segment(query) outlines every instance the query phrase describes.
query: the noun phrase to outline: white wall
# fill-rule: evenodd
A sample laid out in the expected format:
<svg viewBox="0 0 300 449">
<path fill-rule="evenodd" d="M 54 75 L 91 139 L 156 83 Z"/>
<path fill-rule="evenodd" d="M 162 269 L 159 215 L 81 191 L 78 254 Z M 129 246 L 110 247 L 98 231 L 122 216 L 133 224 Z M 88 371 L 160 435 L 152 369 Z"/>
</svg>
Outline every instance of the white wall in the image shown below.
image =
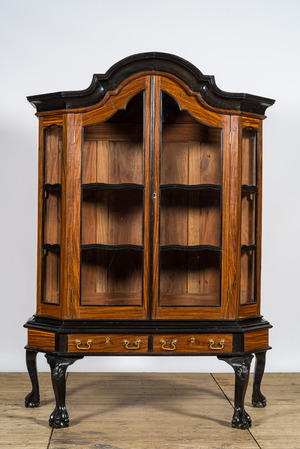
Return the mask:
<svg viewBox="0 0 300 449">
<path fill-rule="evenodd" d="M 267 371 L 296 371 L 300 369 L 298 326 L 300 315 L 299 279 L 300 275 L 299 188 L 300 150 L 299 146 L 300 64 L 299 54 L 300 42 L 299 22 L 300 16 L 300 2 L 296 0 L 253 0 L 249 2 L 238 0 L 126 0 L 103 1 L 99 0 L 25 0 L 2 1 L 0 18 L 1 72 L 0 164 L 1 246 L 1 344 L 0 371 L 21 371 L 25 369 L 23 346 L 26 342 L 26 332 L 22 325 L 35 311 L 36 273 L 37 185 L 37 120 L 34 116 L 34 111 L 24 96 L 42 93 L 87 88 L 93 73 L 104 73 L 113 64 L 124 57 L 138 52 L 157 51 L 172 53 L 189 60 L 205 74 L 214 74 L 218 85 L 222 90 L 246 92 L 277 99 L 276 104 L 267 111 L 269 118 L 265 121 L 264 136 L 263 259 L 262 270 L 262 312 L 275 328 L 270 332 L 273 350 L 268 353 Z M 104 358 L 86 358 L 72 366 L 71 370 L 135 371 L 226 371 L 227 365 L 212 358 Z M 44 357 L 39 356 L 41 370 L 48 370 Z"/>
</svg>

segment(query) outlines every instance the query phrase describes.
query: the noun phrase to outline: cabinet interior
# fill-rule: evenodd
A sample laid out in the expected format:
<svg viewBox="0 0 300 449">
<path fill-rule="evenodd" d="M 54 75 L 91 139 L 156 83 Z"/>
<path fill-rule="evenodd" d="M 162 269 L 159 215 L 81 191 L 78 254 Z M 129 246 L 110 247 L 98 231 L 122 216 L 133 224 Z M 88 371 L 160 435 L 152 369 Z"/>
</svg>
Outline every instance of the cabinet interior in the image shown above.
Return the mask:
<svg viewBox="0 0 300 449">
<path fill-rule="evenodd" d="M 163 92 L 161 97 L 162 127 L 160 173 L 160 306 L 219 306 L 220 300 L 221 223 L 222 211 L 222 129 L 211 127 L 199 122 L 186 111 L 180 109 L 174 98 Z"/>
<path fill-rule="evenodd" d="M 141 305 L 142 300 L 143 258 L 144 174 L 144 144 L 143 139 L 144 95 L 142 91 L 131 99 L 124 110 L 120 110 L 105 122 L 85 127 L 83 139 L 82 162 L 82 211 L 81 234 L 81 305 Z"/>
<path fill-rule="evenodd" d="M 250 127 L 245 127 L 242 131 L 242 146 L 241 150 L 242 170 L 241 214 L 241 274 L 240 305 L 251 304 L 256 303 L 257 255 L 257 196 L 258 192 L 257 179 L 257 159 L 258 155 L 257 144 L 257 131 Z"/>
<path fill-rule="evenodd" d="M 61 233 L 61 193 L 62 171 L 62 127 L 53 125 L 44 129 L 43 156 L 43 219 L 42 246 L 42 303 L 59 304 L 60 292 L 60 255 Z"/>
<path fill-rule="evenodd" d="M 124 109 L 116 111 L 109 119 L 83 128 L 81 179 L 81 239 L 80 243 L 81 265 L 81 305 L 141 305 L 143 299 L 145 200 L 145 142 L 145 92 L 140 92 L 130 99 Z M 220 306 L 220 296 L 222 248 L 222 129 L 203 124 L 181 107 L 172 96 L 162 91 L 160 115 L 160 146 L 153 151 L 159 151 L 159 272 L 159 306 Z M 59 304 L 62 189 L 62 127 L 54 125 L 44 130 L 43 208 L 42 301 L 46 303 Z M 241 166 L 242 170 L 241 215 L 241 263 L 240 304 L 251 304 L 256 301 L 257 217 L 257 131 L 247 127 L 242 130 Z"/>
</svg>

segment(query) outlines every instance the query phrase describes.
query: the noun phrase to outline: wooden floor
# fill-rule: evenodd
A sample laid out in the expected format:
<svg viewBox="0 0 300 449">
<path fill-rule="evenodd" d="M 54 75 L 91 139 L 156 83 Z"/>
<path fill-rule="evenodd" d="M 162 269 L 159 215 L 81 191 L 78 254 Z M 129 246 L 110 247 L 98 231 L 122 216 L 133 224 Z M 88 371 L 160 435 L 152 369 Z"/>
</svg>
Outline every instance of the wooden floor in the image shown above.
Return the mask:
<svg viewBox="0 0 300 449">
<path fill-rule="evenodd" d="M 269 403 L 265 409 L 253 409 L 250 404 L 251 387 L 247 392 L 246 409 L 252 417 L 253 427 L 249 430 L 239 430 L 231 428 L 234 374 L 166 374 L 70 373 L 67 378 L 67 403 L 71 424 L 68 429 L 52 430 L 48 425 L 48 417 L 55 406 L 49 373 L 40 373 L 41 407 L 34 409 L 26 409 L 23 404 L 25 394 L 31 389 L 27 373 L 0 373 L 0 379 L 0 449 L 177 449 L 300 449 L 300 373 L 286 374 L 265 374 L 262 389 Z"/>
</svg>

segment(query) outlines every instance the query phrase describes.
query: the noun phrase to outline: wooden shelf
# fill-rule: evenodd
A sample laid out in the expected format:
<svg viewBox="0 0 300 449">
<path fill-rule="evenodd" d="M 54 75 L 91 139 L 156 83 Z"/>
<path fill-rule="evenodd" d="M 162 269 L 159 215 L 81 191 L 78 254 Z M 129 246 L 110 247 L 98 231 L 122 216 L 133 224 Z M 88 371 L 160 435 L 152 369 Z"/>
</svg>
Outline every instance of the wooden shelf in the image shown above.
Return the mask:
<svg viewBox="0 0 300 449">
<path fill-rule="evenodd" d="M 82 184 L 82 189 L 84 190 L 95 189 L 93 190 L 104 189 L 144 189 L 144 184 L 126 183 L 115 184 L 107 183 L 89 183 L 87 184 Z"/>
<path fill-rule="evenodd" d="M 221 246 L 221 195 L 219 190 L 199 190 L 172 189 L 168 190 L 162 190 L 160 197 L 160 245 L 168 245 L 177 244 L 187 246 L 201 245 L 205 244 L 217 246 Z"/>
<path fill-rule="evenodd" d="M 179 307 L 192 306 L 220 306 L 220 295 L 193 293 L 180 294 L 176 293 L 161 293 L 160 296 L 160 306 L 175 306 Z"/>
<path fill-rule="evenodd" d="M 99 306 L 125 306 L 140 305 L 142 296 L 142 290 L 136 292 L 130 292 L 130 295 L 126 292 L 121 292 L 115 293 L 107 292 L 103 293 L 97 292 L 86 292 L 82 293 L 81 300 L 81 304 L 84 306 L 96 305 Z"/>
<path fill-rule="evenodd" d="M 140 251 L 144 250 L 142 245 L 133 245 L 129 244 L 117 245 L 107 245 L 99 244 L 93 243 L 95 244 L 80 245 L 81 250 L 89 250 L 94 249 L 110 251 L 129 250 Z"/>
<path fill-rule="evenodd" d="M 81 305 L 109 305 L 106 301 L 110 302 L 116 305 L 125 305 L 125 297 L 130 301 L 129 305 L 133 299 L 135 305 L 141 305 L 142 298 L 142 294 L 136 295 L 137 292 L 142 292 L 143 264 L 143 252 L 141 248 L 130 245 L 119 247 L 109 247 L 101 245 L 88 245 L 81 252 Z M 136 301 L 138 296 L 139 302 Z"/>
<path fill-rule="evenodd" d="M 161 190 L 173 190 L 171 189 L 180 190 L 214 190 L 221 191 L 222 189 L 222 185 L 212 184 L 197 184 L 193 185 L 181 184 L 163 184 L 159 186 Z"/>
<path fill-rule="evenodd" d="M 208 245 L 197 245 L 193 246 L 177 245 L 163 245 L 159 247 L 161 251 L 210 251 L 221 252 L 222 248 L 220 246 Z"/>
<path fill-rule="evenodd" d="M 92 190 L 94 189 L 83 190 L 82 197 L 82 221 L 81 242 L 83 245 L 90 244 L 123 245 L 122 244 L 143 245 L 143 202 L 144 192 L 140 189 L 130 189 L 106 189 Z"/>
</svg>

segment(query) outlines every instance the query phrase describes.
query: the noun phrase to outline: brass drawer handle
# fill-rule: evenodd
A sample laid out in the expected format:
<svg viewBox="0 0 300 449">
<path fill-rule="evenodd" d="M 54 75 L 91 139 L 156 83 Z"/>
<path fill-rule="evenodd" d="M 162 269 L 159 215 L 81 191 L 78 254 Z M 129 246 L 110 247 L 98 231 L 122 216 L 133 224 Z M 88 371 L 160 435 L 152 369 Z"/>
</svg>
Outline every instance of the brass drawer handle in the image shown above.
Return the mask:
<svg viewBox="0 0 300 449">
<path fill-rule="evenodd" d="M 208 339 L 209 349 L 216 350 L 222 350 L 224 348 L 225 344 L 225 339 L 221 339 L 219 343 L 217 344 L 220 346 L 214 346 L 215 343 L 213 339 L 210 339 L 209 341 Z"/>
<path fill-rule="evenodd" d="M 89 350 L 91 347 L 93 341 L 92 339 L 88 339 L 86 343 L 87 347 L 82 346 L 82 347 L 80 346 L 82 343 L 80 339 L 75 339 L 76 348 L 80 350 Z"/>
<path fill-rule="evenodd" d="M 175 338 L 171 343 L 171 347 L 166 347 L 164 346 L 168 343 L 163 339 L 160 340 L 161 348 L 162 350 L 169 351 L 174 351 L 176 349 L 176 345 L 178 341 Z"/>
<path fill-rule="evenodd" d="M 136 346 L 130 346 L 129 347 L 130 343 L 128 340 L 123 340 L 123 342 L 125 346 L 126 349 L 131 350 L 136 350 L 140 348 L 141 340 L 139 339 L 134 342 L 134 345 Z"/>
</svg>

